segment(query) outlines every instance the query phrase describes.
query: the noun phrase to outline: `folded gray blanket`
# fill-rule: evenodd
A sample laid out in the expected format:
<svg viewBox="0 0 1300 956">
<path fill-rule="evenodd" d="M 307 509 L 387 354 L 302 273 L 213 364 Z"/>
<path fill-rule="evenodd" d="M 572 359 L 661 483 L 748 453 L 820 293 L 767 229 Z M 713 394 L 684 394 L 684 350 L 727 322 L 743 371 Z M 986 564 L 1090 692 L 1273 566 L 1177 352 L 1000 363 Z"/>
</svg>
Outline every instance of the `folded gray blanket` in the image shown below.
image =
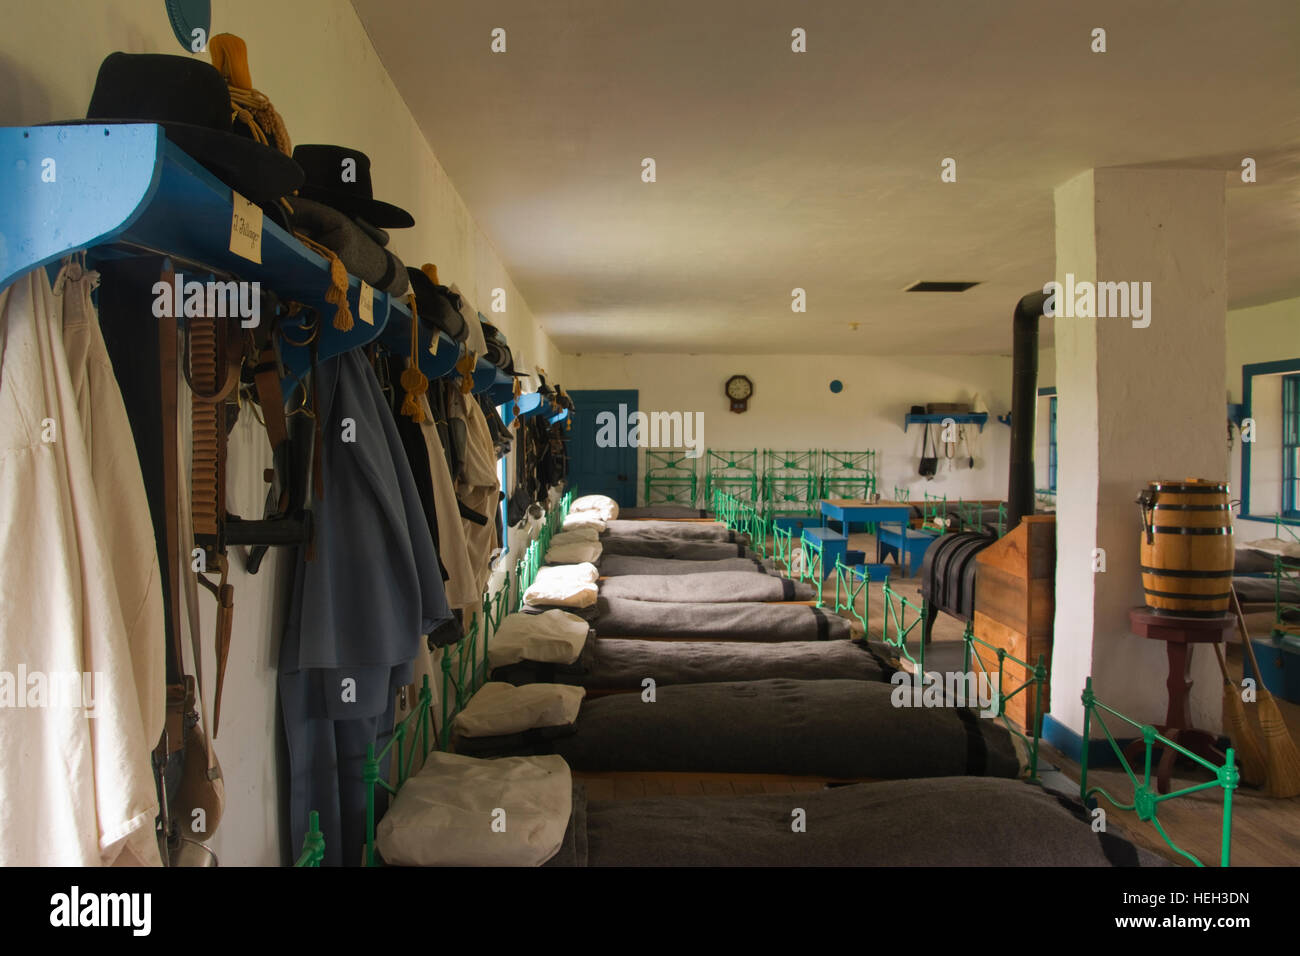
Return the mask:
<svg viewBox="0 0 1300 956">
<path fill-rule="evenodd" d="M 891 684 L 857 680 L 775 680 L 677 685 L 657 688 L 655 701 L 646 703 L 640 694 L 619 694 L 588 700 L 583 705 L 572 734 L 550 740 L 514 734 L 507 737 L 457 738 L 457 752 L 480 757 L 557 753 L 576 771 L 702 772 L 799 774 L 836 778 L 895 779 L 960 775 L 1016 777 L 1021 767 L 1012 737 L 998 720 L 982 717 L 963 707 L 894 707 Z"/>
<path fill-rule="evenodd" d="M 349 273 L 362 279 L 377 289 L 398 296 L 405 294 L 410 286 L 405 266 L 396 256 L 381 246 L 346 215 L 326 205 L 300 197 L 290 199 L 294 211 L 292 221 L 294 229 L 335 252 Z"/>
<path fill-rule="evenodd" d="M 1112 826 L 1108 832 L 1092 832 L 1087 812 L 1079 802 L 1015 780 L 952 777 L 859 784 L 810 792 L 722 797 L 665 797 L 589 802 L 581 785 L 576 783 L 571 821 L 563 846 L 546 866 L 881 866 L 1047 867 L 1170 866 L 1164 859 L 1133 845 Z M 793 831 L 793 811 L 803 810 L 805 830 Z"/>
<path fill-rule="evenodd" d="M 604 597 L 657 602 L 682 603 L 716 603 L 806 601 L 815 598 L 815 590 L 810 582 L 798 582 L 779 576 L 737 571 L 714 573 L 670 575 L 623 575 L 599 582 L 599 594 Z"/>
<path fill-rule="evenodd" d="M 648 532 L 644 535 L 601 537 L 602 553 L 683 560 L 711 560 L 746 556 L 747 550 L 745 544 L 708 540 L 693 540 L 670 536 L 659 533 Z"/>
<path fill-rule="evenodd" d="M 674 505 L 662 504 L 658 505 L 649 505 L 631 508 L 619 508 L 620 519 L 667 519 L 700 518 L 711 517 L 706 510 Z"/>
<path fill-rule="evenodd" d="M 607 522 L 605 531 L 601 535 L 602 541 L 612 538 L 641 537 L 665 537 L 689 540 L 734 542 L 748 545 L 750 541 L 748 534 L 736 532 L 719 523 L 709 522 L 685 522 L 642 520 L 613 520 Z"/>
<path fill-rule="evenodd" d="M 610 577 L 630 574 L 653 575 L 690 574 L 741 571 L 765 574 L 773 573 L 757 559 L 750 557 L 734 557 L 712 560 L 680 560 L 668 558 L 603 553 L 596 562 L 601 576 Z"/>
<path fill-rule="evenodd" d="M 848 620 L 816 607 L 805 605 L 738 603 L 659 603 L 648 601 L 601 597 L 597 600 L 595 616 L 591 620 L 598 637 L 632 637 L 767 642 L 834 640 L 848 639 L 852 634 Z"/>
<path fill-rule="evenodd" d="M 644 678 L 653 678 L 657 685 L 759 680 L 783 677 L 798 680 L 846 679 L 888 681 L 897 668 L 890 663 L 890 651 L 881 644 L 846 641 L 765 643 L 719 642 L 667 642 L 609 638 L 590 638 L 579 659 L 571 664 L 553 664 L 526 660 L 495 669 L 490 679 L 520 685 L 528 683 L 565 683 L 603 691 L 641 691 Z"/>
</svg>

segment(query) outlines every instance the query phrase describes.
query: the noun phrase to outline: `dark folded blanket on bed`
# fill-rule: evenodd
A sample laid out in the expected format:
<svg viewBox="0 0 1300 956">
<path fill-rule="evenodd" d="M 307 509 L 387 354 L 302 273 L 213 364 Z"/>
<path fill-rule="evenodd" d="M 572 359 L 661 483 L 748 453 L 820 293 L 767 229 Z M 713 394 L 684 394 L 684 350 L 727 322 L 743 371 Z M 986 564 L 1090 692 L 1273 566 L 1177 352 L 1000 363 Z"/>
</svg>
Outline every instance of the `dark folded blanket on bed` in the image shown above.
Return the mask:
<svg viewBox="0 0 1300 956">
<path fill-rule="evenodd" d="M 597 611 L 592 623 L 598 637 L 631 637 L 770 642 L 848 639 L 852 635 L 848 620 L 816 607 L 796 604 L 729 603 L 660 603 L 600 596 L 595 606 Z"/>
<path fill-rule="evenodd" d="M 660 536 L 680 539 L 731 542 L 749 544 L 749 535 L 731 530 L 721 523 L 706 522 L 640 521 L 613 520 L 606 522 L 606 529 L 601 536 L 602 541 L 615 538 Z"/>
<path fill-rule="evenodd" d="M 702 509 L 692 508 L 675 505 L 649 505 L 631 508 L 619 508 L 619 519 L 690 519 L 710 517 L 709 513 Z"/>
<path fill-rule="evenodd" d="M 546 866 L 1089 866 L 1170 866 L 1166 860 L 1136 847 L 1117 832 L 1093 832 L 1085 809 L 1075 800 L 1049 793 L 1033 785 L 1011 780 L 959 777 L 860 784 L 810 792 L 723 797 L 666 797 L 589 802 L 581 785 L 576 783 L 571 822 L 563 846 Z M 804 811 L 804 832 L 795 832 L 792 823 L 795 810 Z"/>
<path fill-rule="evenodd" d="M 578 662 L 562 665 L 525 661 L 494 670 L 490 679 L 516 684 L 535 683 L 569 683 L 595 690 L 641 691 L 644 678 L 652 678 L 658 686 L 783 678 L 802 680 L 842 679 L 887 681 L 895 670 L 888 662 L 888 651 L 882 646 L 849 641 L 764 643 L 718 642 L 666 642 L 620 639 L 589 639 Z"/>
<path fill-rule="evenodd" d="M 741 571 L 751 573 L 769 574 L 774 573 L 755 557 L 734 557 L 712 560 L 682 560 L 670 558 L 650 557 L 604 553 L 596 562 L 601 576 L 610 577 L 632 574 L 653 575 L 712 573 Z"/>
<path fill-rule="evenodd" d="M 806 601 L 815 598 L 815 590 L 811 582 L 797 582 L 785 577 L 737 571 L 710 573 L 674 575 L 627 575 L 614 577 L 599 583 L 599 594 L 604 597 L 665 603 L 724 603 Z"/>
<path fill-rule="evenodd" d="M 802 774 L 836 778 L 892 779 L 937 776 L 1017 776 L 1021 765 L 1011 736 L 1000 722 L 963 708 L 894 707 L 891 684 L 849 680 L 777 680 L 681 685 L 658 688 L 655 702 L 644 702 L 640 694 L 617 694 L 584 702 L 573 734 L 549 740 L 520 740 L 520 735 L 457 739 L 457 752 L 480 757 L 557 753 L 576 771 L 639 771 Z"/>
<path fill-rule="evenodd" d="M 655 533 L 648 533 L 643 535 L 606 537 L 600 539 L 603 554 L 615 554 L 683 560 L 711 560 L 746 556 L 748 550 L 744 544 L 714 540 L 692 540 Z"/>
</svg>

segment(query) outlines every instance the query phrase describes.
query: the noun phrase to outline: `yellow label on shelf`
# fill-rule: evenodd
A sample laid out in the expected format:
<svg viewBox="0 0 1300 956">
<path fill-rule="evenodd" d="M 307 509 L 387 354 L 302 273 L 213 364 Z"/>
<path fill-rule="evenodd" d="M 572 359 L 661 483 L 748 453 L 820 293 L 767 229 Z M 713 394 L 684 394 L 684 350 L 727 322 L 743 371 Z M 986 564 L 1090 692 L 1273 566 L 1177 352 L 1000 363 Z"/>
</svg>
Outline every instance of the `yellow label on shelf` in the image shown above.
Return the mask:
<svg viewBox="0 0 1300 956">
<path fill-rule="evenodd" d="M 359 304 L 358 315 L 360 320 L 370 325 L 374 325 L 373 309 L 374 303 L 374 289 L 364 280 L 360 280 Z"/>
<path fill-rule="evenodd" d="M 261 249 L 263 225 L 263 212 L 257 205 L 236 192 L 232 192 L 232 220 L 230 244 L 230 251 L 255 263 L 262 264 Z"/>
</svg>

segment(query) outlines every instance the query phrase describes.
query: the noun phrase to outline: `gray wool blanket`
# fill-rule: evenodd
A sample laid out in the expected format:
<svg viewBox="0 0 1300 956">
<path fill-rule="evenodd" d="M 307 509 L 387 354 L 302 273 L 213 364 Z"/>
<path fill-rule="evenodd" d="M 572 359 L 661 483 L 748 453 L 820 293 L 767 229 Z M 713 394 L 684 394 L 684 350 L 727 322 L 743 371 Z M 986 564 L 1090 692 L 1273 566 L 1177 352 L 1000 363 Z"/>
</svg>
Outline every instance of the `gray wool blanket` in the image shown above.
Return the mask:
<svg viewBox="0 0 1300 956">
<path fill-rule="evenodd" d="M 671 558 L 649 557 L 604 553 L 596 562 L 601 576 L 612 577 L 630 574 L 647 575 L 670 575 L 742 571 L 750 573 L 771 574 L 776 572 L 765 567 L 758 559 L 750 557 L 733 557 L 715 560 L 679 560 Z"/>
<path fill-rule="evenodd" d="M 679 560 L 710 560 L 745 557 L 748 551 L 744 544 L 717 540 L 693 540 L 652 532 L 633 536 L 605 536 L 600 539 L 603 555 L 627 555 L 657 558 L 671 558 Z"/>
<path fill-rule="evenodd" d="M 1133 845 L 1112 826 L 1108 832 L 1093 833 L 1086 810 L 1076 801 L 1015 780 L 948 777 L 848 785 L 811 792 L 738 796 L 668 797 L 588 802 L 582 784 L 575 784 L 571 821 L 561 849 L 546 866 L 880 866 L 1045 867 L 1170 866 L 1167 861 Z M 805 829 L 796 833 L 792 826 L 795 810 L 802 810 Z"/>
<path fill-rule="evenodd" d="M 735 642 L 666 642 L 623 639 L 589 638 L 578 661 L 568 665 L 523 661 L 494 670 L 491 679 L 515 684 L 536 683 L 567 683 L 595 690 L 641 691 L 644 678 L 652 678 L 658 686 L 786 678 L 798 680 L 850 679 L 855 680 L 888 681 L 895 671 L 883 646 L 849 641 L 801 642 L 754 644 Z"/>
<path fill-rule="evenodd" d="M 776 680 L 678 685 L 657 688 L 655 702 L 644 702 L 641 694 L 619 694 L 586 700 L 570 733 L 550 739 L 537 731 L 493 737 L 457 738 L 456 751 L 470 756 L 487 757 L 557 753 L 576 771 L 767 773 L 844 778 L 895 779 L 968 775 L 1014 777 L 1021 771 L 1016 744 L 999 720 L 981 717 L 964 707 L 894 707 L 891 684 L 857 680 Z"/>
<path fill-rule="evenodd" d="M 602 541 L 612 538 L 643 537 L 658 536 L 690 540 L 731 542 L 749 544 L 749 535 L 729 529 L 721 523 L 705 522 L 685 522 L 642 520 L 613 520 L 607 522 L 605 531 L 601 536 Z"/>
<path fill-rule="evenodd" d="M 620 519 L 690 519 L 711 517 L 706 510 L 675 505 L 660 504 L 629 508 L 619 508 Z"/>
<path fill-rule="evenodd" d="M 797 582 L 785 577 L 738 571 L 730 572 L 671 575 L 625 575 L 599 582 L 599 594 L 604 597 L 665 603 L 716 603 L 805 601 L 815 599 L 815 590 L 811 582 Z"/>
<path fill-rule="evenodd" d="M 848 639 L 851 635 L 849 620 L 809 605 L 750 603 L 658 603 L 649 601 L 602 597 L 598 598 L 595 615 L 590 619 L 598 637 L 680 638 L 687 639 L 764 642 L 831 640 Z"/>
</svg>

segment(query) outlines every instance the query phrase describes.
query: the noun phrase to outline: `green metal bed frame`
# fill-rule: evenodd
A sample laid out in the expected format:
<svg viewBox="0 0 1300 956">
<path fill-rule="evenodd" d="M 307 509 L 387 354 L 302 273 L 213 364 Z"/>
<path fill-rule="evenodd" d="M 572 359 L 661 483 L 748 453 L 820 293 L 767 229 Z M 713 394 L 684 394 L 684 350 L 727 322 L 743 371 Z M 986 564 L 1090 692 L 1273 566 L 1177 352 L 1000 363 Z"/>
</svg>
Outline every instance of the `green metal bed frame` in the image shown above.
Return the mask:
<svg viewBox="0 0 1300 956">
<path fill-rule="evenodd" d="M 663 504 L 678 504 L 693 508 L 698 498 L 697 458 L 688 457 L 681 449 L 648 449 L 646 453 L 646 472 L 644 482 L 644 496 L 646 505 Z"/>
<path fill-rule="evenodd" d="M 819 451 L 790 451 L 765 449 L 763 453 L 762 484 L 762 498 L 764 511 L 770 514 L 791 515 L 811 515 L 816 513 L 819 487 Z"/>
<path fill-rule="evenodd" d="M 759 457 L 757 449 L 742 451 L 724 451 L 726 450 L 707 449 L 705 461 L 705 480 L 704 495 L 706 500 L 712 500 L 714 491 L 723 491 L 756 505 L 760 504 L 759 493 Z"/>
<path fill-rule="evenodd" d="M 869 631 L 869 602 L 867 568 L 863 565 L 850 566 L 837 559 L 835 567 L 835 592 L 834 611 L 837 615 L 842 611 L 846 611 L 863 625 L 864 637 Z M 857 611 L 858 598 L 862 599 L 862 614 Z"/>
<path fill-rule="evenodd" d="M 730 530 L 747 534 L 750 539 L 750 546 L 758 551 L 765 559 L 768 555 L 767 537 L 774 530 L 774 523 L 769 515 L 760 510 L 755 505 L 715 488 L 712 497 L 712 508 L 715 519 L 721 522 Z"/>
<path fill-rule="evenodd" d="M 877 452 L 873 449 L 861 451 L 839 451 L 822 449 L 819 454 L 819 496 L 823 498 L 844 497 L 868 500 L 877 488 L 876 464 Z"/>
<path fill-rule="evenodd" d="M 998 662 L 996 693 L 997 712 L 993 719 L 1001 720 L 1005 728 L 1024 743 L 1028 756 L 1028 781 L 1039 782 L 1038 772 L 1042 725 L 1042 699 L 1048 676 L 1044 655 L 1040 655 L 1037 664 L 1030 664 L 975 636 L 969 623 L 963 635 L 965 673 L 971 673 L 972 659 L 979 664 L 980 672 L 988 677 L 990 673 L 974 650 L 976 644 L 996 652 Z M 918 605 L 892 590 L 887 579 L 882 584 L 884 611 L 881 633 L 882 642 L 896 649 L 902 657 L 911 662 L 918 674 L 925 674 L 925 641 L 918 641 L 918 656 L 914 657 L 907 647 L 908 638 L 925 617 L 924 604 Z M 1019 694 L 1034 695 L 1032 727 L 1022 729 L 1006 714 L 1006 704 Z M 1023 684 L 1008 691 L 1004 682 L 1005 664 L 1008 660 L 1024 667 L 1029 676 Z M 864 599 L 864 607 L 869 607 L 869 601 Z M 863 590 L 869 582 L 862 582 Z"/>
<path fill-rule="evenodd" d="M 1198 867 L 1206 866 L 1202 861 L 1175 843 L 1166 832 L 1158 817 L 1159 804 L 1185 795 L 1216 788 L 1223 790 L 1223 812 L 1220 843 L 1219 866 L 1230 866 L 1230 853 L 1233 794 L 1239 782 L 1234 749 L 1226 750 L 1224 765 L 1219 766 L 1203 759 L 1158 733 L 1153 726 L 1139 723 L 1096 699 L 1089 676 L 1082 697 L 1084 709 L 1083 745 L 1080 762 L 1080 795 L 1086 805 L 1095 796 L 1103 797 L 1119 810 L 1134 811 L 1141 821 L 1150 822 L 1171 850 Z M 1107 741 L 1133 786 L 1134 793 L 1132 803 L 1122 803 L 1100 786 L 1088 787 L 1088 744 L 1094 722 L 1101 727 Z M 1153 749 L 1157 746 L 1169 747 L 1214 775 L 1213 780 L 1160 795 L 1152 782 Z M 1140 781 L 1105 721 L 1106 714 L 1138 730 L 1144 745 L 1143 773 Z"/>
</svg>

